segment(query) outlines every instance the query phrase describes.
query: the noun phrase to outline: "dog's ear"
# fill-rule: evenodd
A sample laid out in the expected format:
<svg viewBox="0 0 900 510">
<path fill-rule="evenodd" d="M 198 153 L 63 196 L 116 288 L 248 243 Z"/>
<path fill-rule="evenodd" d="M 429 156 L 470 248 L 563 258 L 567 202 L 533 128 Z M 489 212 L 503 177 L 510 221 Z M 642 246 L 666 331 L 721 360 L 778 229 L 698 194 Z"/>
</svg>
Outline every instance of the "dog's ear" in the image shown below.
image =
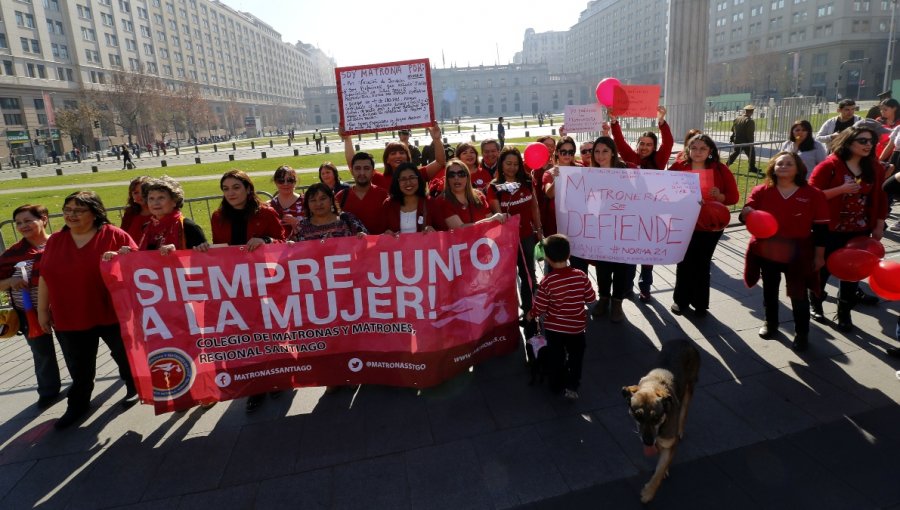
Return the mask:
<svg viewBox="0 0 900 510">
<path fill-rule="evenodd" d="M 635 393 L 639 390 L 639 386 L 633 385 L 631 386 L 624 386 L 622 389 L 622 394 L 626 401 L 630 401 L 634 393 Z"/>
</svg>

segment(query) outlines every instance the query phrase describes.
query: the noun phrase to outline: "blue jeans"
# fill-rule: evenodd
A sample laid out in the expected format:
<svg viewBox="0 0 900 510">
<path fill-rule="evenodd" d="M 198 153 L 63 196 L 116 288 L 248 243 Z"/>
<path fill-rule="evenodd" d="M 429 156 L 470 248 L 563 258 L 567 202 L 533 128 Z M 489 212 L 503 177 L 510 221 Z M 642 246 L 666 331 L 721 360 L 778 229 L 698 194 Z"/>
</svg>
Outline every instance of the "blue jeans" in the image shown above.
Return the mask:
<svg viewBox="0 0 900 510">
<path fill-rule="evenodd" d="M 61 388 L 61 378 L 55 350 L 54 340 L 51 334 L 45 334 L 27 341 L 33 356 L 39 397 L 52 397 L 58 394 Z M 20 328 L 27 339 L 28 331 L 28 323 L 24 312 L 16 310 L 20 323 Z"/>
</svg>

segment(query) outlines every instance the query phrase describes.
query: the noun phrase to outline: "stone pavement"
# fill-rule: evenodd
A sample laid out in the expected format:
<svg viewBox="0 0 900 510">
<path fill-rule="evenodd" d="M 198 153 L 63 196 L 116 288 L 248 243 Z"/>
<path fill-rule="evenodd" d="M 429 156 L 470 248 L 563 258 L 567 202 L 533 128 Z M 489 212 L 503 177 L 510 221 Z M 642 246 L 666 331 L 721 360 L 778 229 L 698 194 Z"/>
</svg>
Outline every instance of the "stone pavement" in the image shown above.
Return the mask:
<svg viewBox="0 0 900 510">
<path fill-rule="evenodd" d="M 855 331 L 845 335 L 828 325 L 813 324 L 809 351 L 798 356 L 788 348 L 793 331 L 788 310 L 781 309 L 782 333 L 774 340 L 762 340 L 755 334 L 762 321 L 760 288 L 746 289 L 740 279 L 747 232 L 738 225 L 728 228 L 714 259 L 712 308 L 707 318 L 669 314 L 674 267 L 657 267 L 652 303 L 626 302 L 627 323 L 592 322 L 589 330 L 581 399 L 573 404 L 553 395 L 544 386 L 529 386 L 522 351 L 480 365 L 441 386 L 423 391 L 372 386 L 325 396 L 322 388 L 303 388 L 269 401 L 254 415 L 245 415 L 243 400 L 156 417 L 147 405 L 124 410 L 116 404 L 125 392 L 107 352 L 101 352 L 91 415 L 80 427 L 58 433 L 51 426 L 66 407 L 61 402 L 41 414 L 33 407 L 36 397 L 30 352 L 21 337 L 0 344 L 0 508 L 361 508 L 641 508 L 637 494 L 653 468 L 655 459 L 646 459 L 620 393 L 621 386 L 635 383 L 649 368 L 662 341 L 683 337 L 693 338 L 703 354 L 700 382 L 688 419 L 686 437 L 651 508 L 771 508 L 900 509 L 896 459 L 900 451 L 899 360 L 884 357 L 883 348 L 892 345 L 898 307 L 894 302 L 854 310 Z M 900 237 L 891 232 L 885 240 L 889 257 L 900 257 Z M 825 304 L 828 315 L 835 313 L 834 301 Z"/>
</svg>

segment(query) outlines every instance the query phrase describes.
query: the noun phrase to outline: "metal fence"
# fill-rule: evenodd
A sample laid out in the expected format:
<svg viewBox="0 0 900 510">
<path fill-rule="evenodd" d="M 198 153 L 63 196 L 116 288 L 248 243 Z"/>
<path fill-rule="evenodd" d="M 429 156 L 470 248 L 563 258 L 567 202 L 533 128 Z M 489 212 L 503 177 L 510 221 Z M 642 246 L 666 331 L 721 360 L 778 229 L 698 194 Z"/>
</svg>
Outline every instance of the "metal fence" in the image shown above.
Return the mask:
<svg viewBox="0 0 900 510">
<path fill-rule="evenodd" d="M 212 213 L 219 207 L 222 199 L 221 195 L 210 196 L 185 199 L 182 209 L 183 214 L 193 220 L 208 233 Z M 0 222 L 0 252 L 4 251 L 10 246 L 19 240 L 19 235 L 14 226 L 14 221 L 10 219 Z M 106 209 L 109 220 L 116 225 L 120 224 L 126 207 L 110 207 Z M 48 229 L 51 233 L 62 226 L 62 213 L 51 213 Z M 270 193 L 263 191 L 256 191 L 260 198 L 267 201 L 273 197 Z M 301 193 L 305 190 L 306 186 L 297 188 Z"/>
</svg>

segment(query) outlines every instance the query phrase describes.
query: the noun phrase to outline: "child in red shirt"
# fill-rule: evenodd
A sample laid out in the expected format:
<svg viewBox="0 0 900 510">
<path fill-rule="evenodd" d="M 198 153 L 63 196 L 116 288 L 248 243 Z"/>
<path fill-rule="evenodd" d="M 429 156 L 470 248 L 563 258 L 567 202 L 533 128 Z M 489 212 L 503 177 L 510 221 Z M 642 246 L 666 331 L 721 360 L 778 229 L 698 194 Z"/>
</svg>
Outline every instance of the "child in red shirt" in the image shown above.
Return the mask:
<svg viewBox="0 0 900 510">
<path fill-rule="evenodd" d="M 560 392 L 565 388 L 565 398 L 573 400 L 578 398 L 577 390 L 580 384 L 583 357 L 586 343 L 585 335 L 586 323 L 585 304 L 596 302 L 596 295 L 586 274 L 582 271 L 569 266 L 570 245 L 568 239 L 563 234 L 555 234 L 547 237 L 544 243 L 545 259 L 553 269 L 541 282 L 534 297 L 533 305 L 525 319 L 530 320 L 538 316 L 543 316 L 547 342 L 545 354 L 549 371 L 550 387 L 554 392 Z"/>
</svg>

